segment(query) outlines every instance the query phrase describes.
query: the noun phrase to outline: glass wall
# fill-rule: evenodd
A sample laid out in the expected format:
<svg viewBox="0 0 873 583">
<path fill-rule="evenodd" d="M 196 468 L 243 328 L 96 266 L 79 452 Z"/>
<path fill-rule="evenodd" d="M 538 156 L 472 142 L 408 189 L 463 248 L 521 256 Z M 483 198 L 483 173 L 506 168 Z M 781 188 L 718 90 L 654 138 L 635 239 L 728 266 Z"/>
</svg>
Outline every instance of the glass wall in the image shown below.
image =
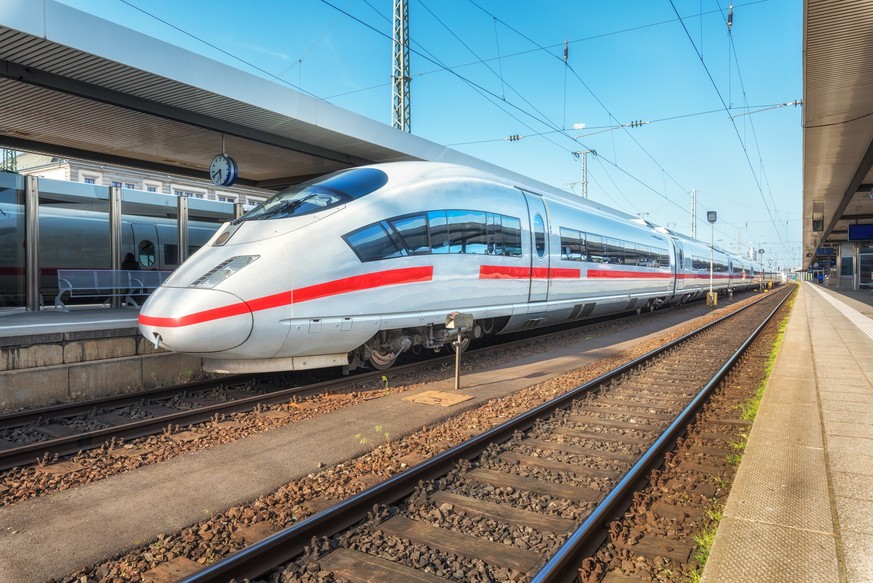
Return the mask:
<svg viewBox="0 0 873 583">
<path fill-rule="evenodd" d="M 40 178 L 38 182 L 39 198 L 39 245 L 40 291 L 45 305 L 52 305 L 58 292 L 58 269 L 113 269 L 110 264 L 109 227 L 109 188 L 92 184 L 78 183 Z"/>
<path fill-rule="evenodd" d="M 859 266 L 858 270 L 859 274 L 859 287 L 864 288 L 873 289 L 873 247 L 869 246 L 859 247 Z"/>
<path fill-rule="evenodd" d="M 24 209 L 24 176 L 12 173 L 0 172 L 0 309 L 12 307 L 20 307 L 25 305 L 25 232 Z"/>
<path fill-rule="evenodd" d="M 119 226 L 121 244 L 119 265 L 112 265 L 110 227 L 110 187 L 40 178 L 38 182 L 39 222 L 38 254 L 39 262 L 39 292 L 43 305 L 52 306 L 58 291 L 58 269 L 88 269 L 95 270 L 120 269 L 174 270 L 186 254 L 178 250 L 179 199 L 175 196 L 121 188 L 121 222 Z M 25 176 L 0 172 L 0 307 L 24 307 L 27 303 L 27 272 L 25 252 Z M 233 219 L 234 207 L 232 203 L 188 199 L 188 254 L 193 253 L 209 239 L 222 222 Z M 100 302 L 100 298 L 84 298 L 88 303 Z"/>
</svg>

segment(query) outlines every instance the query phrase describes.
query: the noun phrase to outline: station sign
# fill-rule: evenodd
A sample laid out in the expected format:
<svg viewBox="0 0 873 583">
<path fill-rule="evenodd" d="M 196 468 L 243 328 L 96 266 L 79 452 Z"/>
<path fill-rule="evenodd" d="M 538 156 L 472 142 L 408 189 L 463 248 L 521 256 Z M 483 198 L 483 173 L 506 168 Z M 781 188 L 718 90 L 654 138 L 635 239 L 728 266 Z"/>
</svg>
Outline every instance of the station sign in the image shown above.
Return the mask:
<svg viewBox="0 0 873 583">
<path fill-rule="evenodd" d="M 848 226 L 848 241 L 864 241 L 873 240 L 873 224 L 857 224 Z"/>
</svg>

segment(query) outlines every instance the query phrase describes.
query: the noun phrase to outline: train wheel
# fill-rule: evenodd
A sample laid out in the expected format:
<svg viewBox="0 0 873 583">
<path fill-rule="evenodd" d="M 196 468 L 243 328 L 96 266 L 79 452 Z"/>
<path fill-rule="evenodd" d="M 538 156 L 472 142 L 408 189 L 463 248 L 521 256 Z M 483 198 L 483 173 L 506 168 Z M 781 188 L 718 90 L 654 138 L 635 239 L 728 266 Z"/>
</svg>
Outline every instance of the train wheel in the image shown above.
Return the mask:
<svg viewBox="0 0 873 583">
<path fill-rule="evenodd" d="M 386 352 L 384 353 L 370 349 L 369 363 L 377 370 L 387 370 L 395 363 L 400 353 L 390 352 Z"/>
</svg>

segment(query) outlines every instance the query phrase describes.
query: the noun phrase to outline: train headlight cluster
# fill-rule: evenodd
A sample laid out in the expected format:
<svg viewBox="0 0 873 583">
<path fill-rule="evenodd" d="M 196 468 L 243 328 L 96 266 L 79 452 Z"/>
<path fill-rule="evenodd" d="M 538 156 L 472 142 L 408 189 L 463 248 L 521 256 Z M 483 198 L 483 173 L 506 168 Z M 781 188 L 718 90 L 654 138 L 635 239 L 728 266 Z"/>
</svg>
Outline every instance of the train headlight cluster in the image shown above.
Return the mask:
<svg viewBox="0 0 873 583">
<path fill-rule="evenodd" d="M 259 258 L 259 255 L 245 255 L 232 257 L 224 261 L 212 269 L 190 284 L 189 287 L 202 288 L 213 288 L 221 283 L 231 276 Z"/>
</svg>

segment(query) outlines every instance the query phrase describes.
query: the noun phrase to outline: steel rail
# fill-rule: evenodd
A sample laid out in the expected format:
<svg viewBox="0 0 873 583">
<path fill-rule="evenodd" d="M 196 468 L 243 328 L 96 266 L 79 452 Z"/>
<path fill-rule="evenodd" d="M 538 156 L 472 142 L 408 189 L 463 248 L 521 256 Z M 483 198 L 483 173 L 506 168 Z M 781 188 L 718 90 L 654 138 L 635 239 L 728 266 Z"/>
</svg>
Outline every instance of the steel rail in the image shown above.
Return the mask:
<svg viewBox="0 0 873 583">
<path fill-rule="evenodd" d="M 300 555 L 314 537 L 329 537 L 366 518 L 374 505 L 392 503 L 412 493 L 419 482 L 437 478 L 447 473 L 461 459 L 471 460 L 481 454 L 490 444 L 503 442 L 511 438 L 515 432 L 529 429 L 539 419 L 567 406 L 581 395 L 613 380 L 715 326 L 741 313 L 769 297 L 763 295 L 761 299 L 624 364 L 537 407 L 437 455 L 342 502 L 272 535 L 182 579 L 179 583 L 213 583 L 254 578 Z"/>
<path fill-rule="evenodd" d="M 695 397 L 671 425 L 667 427 L 655 442 L 614 488 L 607 495 L 532 580 L 532 583 L 552 583 L 577 580 L 581 556 L 593 554 L 607 534 L 608 522 L 627 507 L 638 483 L 640 483 L 673 446 L 692 418 L 764 328 L 792 294 L 788 293 Z"/>
<path fill-rule="evenodd" d="M 183 391 L 192 390 L 207 390 L 214 386 L 231 383 L 242 383 L 255 378 L 253 374 L 247 375 L 236 375 L 214 379 L 206 379 L 178 385 L 159 387 L 122 395 L 116 395 L 75 402 L 36 408 L 10 413 L 0 414 L 0 429 L 8 429 L 22 426 L 41 419 L 54 418 L 65 418 L 89 412 L 94 409 L 119 407 L 140 402 L 145 399 L 156 399 L 169 398 Z"/>
<path fill-rule="evenodd" d="M 455 356 L 449 355 L 396 366 L 384 371 L 377 370 L 304 386 L 290 388 L 214 404 L 74 435 L 42 441 L 0 451 L 0 471 L 32 463 L 47 454 L 63 456 L 99 447 L 112 438 L 132 439 L 160 433 L 169 425 L 188 426 L 208 421 L 218 414 L 224 415 L 251 410 L 258 405 L 270 405 L 287 402 L 290 398 L 306 396 L 346 387 L 350 384 L 377 380 L 388 374 L 393 375 L 425 369 L 454 361 Z M 185 391 L 203 391 L 230 383 L 246 382 L 264 375 L 248 374 L 209 379 L 167 387 L 162 387 L 132 394 L 118 395 L 74 403 L 50 406 L 26 411 L 0 415 L 0 430 L 20 427 L 43 419 L 63 419 L 90 412 L 95 409 L 110 409 L 138 403 L 144 400 L 156 400 L 173 397 Z M 623 316 L 590 322 L 583 326 L 520 339 L 466 351 L 466 355 L 473 356 L 579 331 L 587 327 L 608 322 L 621 321 L 631 317 Z"/>
</svg>

